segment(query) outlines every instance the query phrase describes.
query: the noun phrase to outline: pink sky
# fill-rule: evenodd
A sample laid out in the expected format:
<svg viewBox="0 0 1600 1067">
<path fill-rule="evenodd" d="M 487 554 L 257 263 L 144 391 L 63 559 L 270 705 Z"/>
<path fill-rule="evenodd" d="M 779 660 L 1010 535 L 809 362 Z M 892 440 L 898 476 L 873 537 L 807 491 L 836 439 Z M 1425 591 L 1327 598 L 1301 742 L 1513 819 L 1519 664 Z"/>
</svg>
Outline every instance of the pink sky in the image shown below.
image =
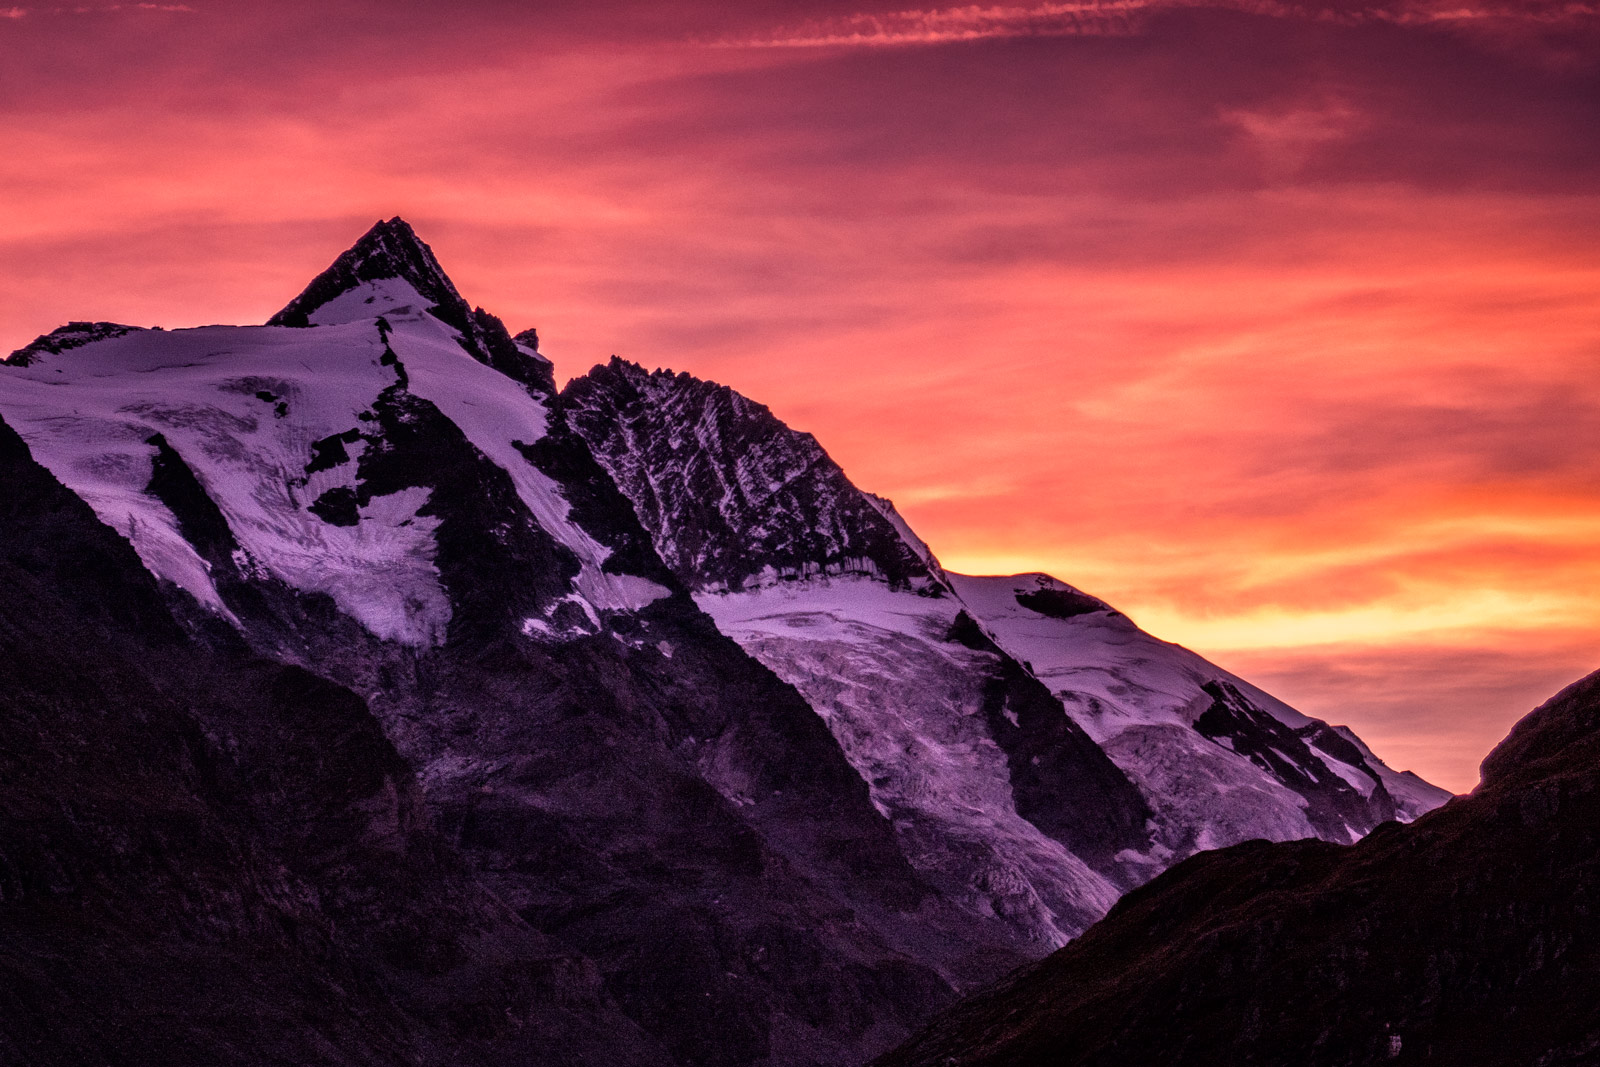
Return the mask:
<svg viewBox="0 0 1600 1067">
<path fill-rule="evenodd" d="M 953 570 L 1046 570 L 1115 602 L 1154 633 L 1194 647 L 1312 713 L 1352 725 L 1388 759 L 1456 790 L 1473 785 L 1477 763 L 1520 714 L 1600 662 L 1600 398 L 1600 8 L 1585 4 L 1112 1 L 904 9 L 889 3 L 708 3 L 196 3 L 0 6 L 0 351 L 74 318 L 168 325 L 263 321 L 376 218 L 402 214 L 428 239 L 468 298 L 541 335 L 563 378 L 613 354 L 729 383 L 819 438 L 861 486 L 891 496 Z"/>
</svg>

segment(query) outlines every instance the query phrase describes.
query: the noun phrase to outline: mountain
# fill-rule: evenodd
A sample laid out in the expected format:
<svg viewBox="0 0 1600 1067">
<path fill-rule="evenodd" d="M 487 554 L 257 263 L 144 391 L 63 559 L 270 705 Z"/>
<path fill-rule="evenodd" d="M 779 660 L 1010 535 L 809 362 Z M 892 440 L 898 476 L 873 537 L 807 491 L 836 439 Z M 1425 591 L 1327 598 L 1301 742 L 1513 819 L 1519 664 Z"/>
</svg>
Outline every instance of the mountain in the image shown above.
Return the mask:
<svg viewBox="0 0 1600 1067">
<path fill-rule="evenodd" d="M 605 993 L 677 1063 L 845 1063 L 884 1049 L 955 993 L 1022 960 L 1000 931 L 968 923 L 916 876 L 836 742 L 803 700 L 713 627 L 659 561 L 629 508 L 555 410 L 546 361 L 481 315 L 470 333 L 428 310 L 451 291 L 410 229 L 396 221 L 376 227 L 289 307 L 309 325 L 129 331 L 6 367 L 0 375 L 0 415 L 26 438 L 34 456 L 132 548 L 196 643 L 306 670 L 360 694 L 415 778 L 433 824 L 480 890 L 595 970 Z M 399 272 L 329 296 L 376 261 Z"/>
<path fill-rule="evenodd" d="M 1578 1065 L 1600 1060 L 1600 911 L 1594 904 L 1600 861 L 1600 673 L 1578 682 L 1526 717 L 1484 762 L 1480 787 L 1407 826 L 1387 823 L 1357 844 L 1343 848 L 1316 841 L 1244 844 L 1192 858 L 1121 900 L 1108 917 L 1061 951 L 965 1002 L 901 1049 L 879 1061 L 880 1067 L 931 1065 L 1247 1064 L 1339 1067 L 1378 1063 L 1435 1063 L 1469 1067 L 1511 1064 Z"/>
<path fill-rule="evenodd" d="M 963 609 L 938 566 L 886 503 L 859 492 L 809 435 L 795 434 L 764 409 L 724 387 L 615 362 L 569 384 L 562 397 L 570 421 L 632 502 L 666 562 L 722 630 L 811 701 L 862 778 L 914 866 L 972 915 L 998 916 L 1029 941 L 1054 946 L 1104 912 L 1124 885 L 1139 880 L 1122 856 L 1147 850 L 1150 809 L 1135 787 L 1028 672 L 999 649 Z"/>
<path fill-rule="evenodd" d="M 720 628 L 812 702 L 890 820 L 912 865 L 974 915 L 998 915 L 1033 944 L 1057 946 L 1098 918 L 1120 893 L 1191 852 L 1254 838 L 1352 841 L 1387 819 L 1409 820 L 1444 801 L 1448 793 L 1385 766 L 1349 731 L 1309 718 L 1190 652 L 1150 637 L 1105 603 L 1047 576 L 975 577 L 947 573 L 888 501 L 857 489 L 810 435 L 792 431 L 763 407 L 723 386 L 614 360 L 569 383 L 560 398 L 571 423 L 634 506 L 665 562 Z"/>
<path fill-rule="evenodd" d="M 18 751 L 31 769 L 0 781 L 0 802 L 47 813 L 61 788 L 95 800 L 104 823 L 49 822 L 19 855 L 48 890 L 56 868 L 93 870 L 91 896 L 29 891 L 19 912 L 33 933 L 0 969 L 31 983 L 30 959 L 70 932 L 82 952 L 56 957 L 37 1001 L 0 999 L 0 1018 L 67 1019 L 32 1033 L 34 1063 L 70 1062 L 111 1019 L 180 1018 L 148 1033 L 164 1062 L 846 1064 L 892 1048 L 938 1009 L 1084 930 L 1125 891 L 1195 849 L 1255 836 L 1352 838 L 1388 817 L 1410 818 L 1443 795 L 1386 768 L 1350 734 L 1305 718 L 1206 662 L 1145 635 L 1102 603 L 1041 576 L 978 580 L 947 574 L 887 501 L 858 491 L 816 443 L 725 387 L 614 362 L 558 391 L 532 330 L 517 335 L 465 300 L 412 229 L 397 218 L 375 226 L 266 325 L 166 331 L 79 321 L 38 339 L 0 366 L 0 420 L 16 431 L 10 462 L 50 507 L 0 534 L 23 589 L 6 644 Z M 213 1000 L 185 1015 L 184 985 L 138 984 L 141 963 L 157 976 L 219 973 Z M 248 1017 L 244 1039 L 220 1052 L 231 1004 Z M 94 956 L 103 942 L 121 954 L 103 977 Z"/>
</svg>

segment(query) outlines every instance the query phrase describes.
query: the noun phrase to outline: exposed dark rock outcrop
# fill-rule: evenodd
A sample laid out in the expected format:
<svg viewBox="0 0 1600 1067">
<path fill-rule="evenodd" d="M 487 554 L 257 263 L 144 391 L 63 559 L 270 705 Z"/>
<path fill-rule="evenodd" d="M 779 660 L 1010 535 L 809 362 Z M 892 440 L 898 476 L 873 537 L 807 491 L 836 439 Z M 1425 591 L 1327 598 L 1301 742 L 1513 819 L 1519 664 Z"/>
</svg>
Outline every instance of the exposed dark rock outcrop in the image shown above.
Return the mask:
<svg viewBox="0 0 1600 1067">
<path fill-rule="evenodd" d="M 1306 817 L 1324 840 L 1353 840 L 1394 812 L 1394 803 L 1382 781 L 1364 772 L 1365 760 L 1355 746 L 1321 722 L 1297 731 L 1254 705 L 1232 684 L 1214 680 L 1203 687 L 1211 702 L 1194 723 L 1197 733 L 1251 760 L 1307 800 Z M 1347 763 L 1356 778 L 1367 782 L 1364 793 L 1310 752 L 1313 743 L 1329 756 Z"/>
<path fill-rule="evenodd" d="M 1006 755 L 1017 812 L 1097 868 L 1115 871 L 1117 852 L 1147 848 L 1150 808 L 1135 786 L 1067 714 L 1045 686 L 1009 656 L 1003 654 L 964 610 L 951 637 L 965 646 L 994 654 L 997 659 L 983 690 L 983 710 L 991 737 Z"/>
<path fill-rule="evenodd" d="M 1017 594 L 1015 598 L 1022 606 L 1046 616 L 1059 619 L 1066 619 L 1095 612 L 1112 610 L 1104 601 L 1074 590 L 1042 588 L 1037 590 Z"/>
<path fill-rule="evenodd" d="M 654 372 L 615 358 L 570 383 L 561 396 L 571 422 L 611 473 L 655 538 L 661 557 L 690 587 L 740 588 L 763 577 L 853 573 L 879 574 L 892 584 L 926 587 L 927 565 L 808 434 L 793 432 L 762 406 L 725 387 L 681 374 Z"/>
<path fill-rule="evenodd" d="M 44 353 L 54 355 L 98 341 L 125 335 L 142 328 L 107 322 L 82 322 L 74 321 L 38 337 L 27 345 L 13 352 L 6 361 L 15 366 L 28 366 Z"/>
</svg>

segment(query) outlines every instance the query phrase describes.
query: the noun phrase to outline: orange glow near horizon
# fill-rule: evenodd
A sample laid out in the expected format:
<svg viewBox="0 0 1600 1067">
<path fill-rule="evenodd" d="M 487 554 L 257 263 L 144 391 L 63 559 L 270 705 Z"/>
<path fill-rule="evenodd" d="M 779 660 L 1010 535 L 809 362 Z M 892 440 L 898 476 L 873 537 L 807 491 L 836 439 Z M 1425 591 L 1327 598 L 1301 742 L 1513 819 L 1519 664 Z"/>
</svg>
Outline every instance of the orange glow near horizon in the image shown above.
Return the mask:
<svg viewBox="0 0 1600 1067">
<path fill-rule="evenodd" d="M 1337 5 L 1340 17 L 1300 17 L 1300 5 L 1139 3 L 928 9 L 772 1 L 731 16 L 707 2 L 545 6 L 345 3 L 27 9 L 0 20 L 0 351 L 74 318 L 166 325 L 263 321 L 376 218 L 403 214 L 431 244 L 465 295 L 519 329 L 534 324 L 564 379 L 614 354 L 733 385 L 820 440 L 860 486 L 891 497 L 949 568 L 969 572 L 1047 571 L 1112 601 L 1156 635 L 1191 646 L 1312 714 L 1351 725 L 1388 761 L 1460 791 L 1513 720 L 1600 661 L 1600 172 L 1600 17 L 1556 4 L 1473 5 L 1391 1 Z"/>
</svg>

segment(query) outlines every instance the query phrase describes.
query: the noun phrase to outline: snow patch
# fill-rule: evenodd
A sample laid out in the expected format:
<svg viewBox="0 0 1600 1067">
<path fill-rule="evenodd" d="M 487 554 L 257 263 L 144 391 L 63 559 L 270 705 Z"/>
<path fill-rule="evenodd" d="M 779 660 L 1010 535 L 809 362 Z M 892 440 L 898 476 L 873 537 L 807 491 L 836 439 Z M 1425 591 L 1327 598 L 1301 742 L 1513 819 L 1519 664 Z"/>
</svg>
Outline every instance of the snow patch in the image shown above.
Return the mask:
<svg viewBox="0 0 1600 1067">
<path fill-rule="evenodd" d="M 432 302 L 420 294 L 410 282 L 399 278 L 386 278 L 362 283 L 320 306 L 306 317 L 312 325 L 323 326 L 372 321 L 378 317 L 396 313 L 423 311 L 432 306 Z"/>
<path fill-rule="evenodd" d="M 203 605 L 234 621 L 221 602 L 208 566 L 182 536 L 171 510 L 145 491 L 152 473 L 152 435 L 161 433 L 189 467 L 225 516 L 251 572 L 270 575 L 299 590 L 329 594 L 341 608 L 381 638 L 419 646 L 440 640 L 451 613 L 434 564 L 436 520 L 419 517 L 426 490 L 373 499 L 361 510 L 357 526 L 335 527 L 305 509 L 326 488 L 354 485 L 354 463 L 306 475 L 312 443 L 357 428 L 395 374 L 379 362 L 384 348 L 371 322 L 304 330 L 275 327 L 220 327 L 132 333 L 86 345 L 66 360 L 0 372 L 0 410 L 29 444 L 37 459 L 128 539 L 151 572 L 189 592 Z"/>
<path fill-rule="evenodd" d="M 1095 600 L 1043 573 L 981 578 L 946 572 L 954 592 L 1002 648 L 1024 664 L 1055 693 L 1069 713 L 1141 789 L 1158 814 L 1162 841 L 1180 853 L 1256 838 L 1287 840 L 1316 835 L 1305 815 L 1307 800 L 1275 778 L 1265 760 L 1259 765 L 1237 752 L 1230 738 L 1203 739 L 1193 728 L 1194 722 L 1213 702 L 1202 686 L 1219 680 L 1235 686 L 1253 703 L 1293 729 L 1314 721 L 1183 647 L 1153 638 L 1115 610 L 1093 610 Z M 1091 608 L 1064 618 L 1029 607 L 1017 598 L 1042 592 L 1061 594 L 1065 603 Z M 1347 766 L 1348 777 L 1330 763 L 1329 768 L 1370 796 L 1372 780 Z M 1273 748 L 1286 765 L 1299 767 L 1295 760 Z M 1315 768 L 1298 768 L 1320 780 Z"/>
<path fill-rule="evenodd" d="M 1045 574 L 987 577 L 945 573 L 963 603 L 1009 653 L 1030 665 L 1034 675 L 1065 700 L 1076 719 L 1096 741 L 1105 742 L 1126 727 L 1160 721 L 1189 725 L 1210 701 L 1196 702 L 1196 695 L 1206 681 L 1222 680 L 1234 685 L 1259 707 L 1291 727 L 1303 727 L 1313 720 L 1185 648 L 1149 636 L 1126 617 L 1114 611 L 1092 611 L 1065 619 L 1047 615 L 1019 604 L 1017 596 L 1044 591 L 1081 595 L 1080 591 Z"/>
<path fill-rule="evenodd" d="M 1315 754 L 1325 765 L 1364 797 L 1370 797 L 1376 788 L 1377 782 L 1369 773 L 1338 759 L 1319 749 L 1314 749 Z"/>
</svg>

